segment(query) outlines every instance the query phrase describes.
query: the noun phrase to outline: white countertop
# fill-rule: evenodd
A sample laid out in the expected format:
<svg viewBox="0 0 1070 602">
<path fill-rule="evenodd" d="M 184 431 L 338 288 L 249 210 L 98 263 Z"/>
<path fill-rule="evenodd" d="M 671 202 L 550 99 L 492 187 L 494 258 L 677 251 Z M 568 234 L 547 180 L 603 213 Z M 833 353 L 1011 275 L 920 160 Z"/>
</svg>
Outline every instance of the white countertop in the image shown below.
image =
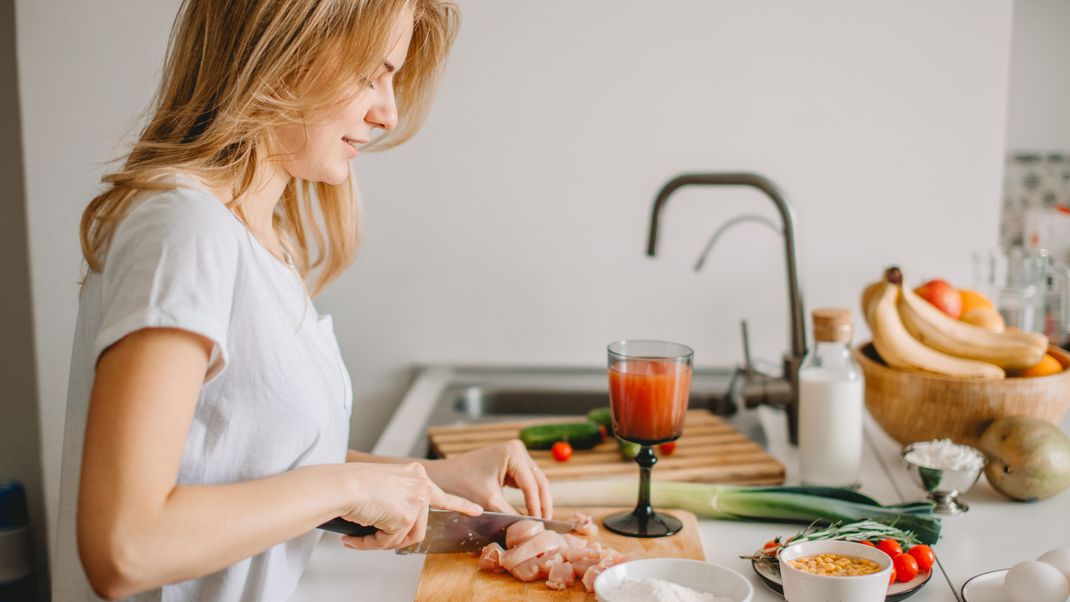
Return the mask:
<svg viewBox="0 0 1070 602">
<path fill-rule="evenodd" d="M 929 583 L 910 599 L 920 602 L 955 601 L 964 582 L 978 573 L 1005 568 L 1025 559 L 1033 559 L 1049 549 L 1070 545 L 1070 490 L 1045 501 L 1028 504 L 1011 502 L 993 490 L 983 477 L 964 497 L 971 507 L 969 513 L 944 519 L 941 541 L 934 548 L 939 562 Z M 399 556 L 389 552 L 359 552 L 343 548 L 333 534 L 327 534 L 316 550 L 292 600 L 302 602 L 344 600 L 402 601 L 414 599 L 423 562 L 423 556 Z M 784 598 L 767 588 L 739 555 L 746 555 L 777 535 L 788 535 L 801 528 L 795 525 L 699 520 L 700 537 L 707 560 L 734 569 L 751 581 L 755 591 L 754 602 L 780 602 Z M 870 420 L 866 426 L 867 443 L 862 471 L 862 492 L 885 504 L 920 499 L 923 492 L 911 482 L 899 462 L 899 446 Z M 422 371 L 373 451 L 381 455 L 405 455 L 423 435 L 422 429 L 431 406 L 450 376 L 448 369 Z M 786 465 L 788 482 L 795 482 L 796 450 L 787 444 L 783 417 L 771 409 L 761 408 L 761 417 L 769 442 L 769 452 Z M 1070 431 L 1070 414 L 1062 422 L 1063 431 Z"/>
</svg>

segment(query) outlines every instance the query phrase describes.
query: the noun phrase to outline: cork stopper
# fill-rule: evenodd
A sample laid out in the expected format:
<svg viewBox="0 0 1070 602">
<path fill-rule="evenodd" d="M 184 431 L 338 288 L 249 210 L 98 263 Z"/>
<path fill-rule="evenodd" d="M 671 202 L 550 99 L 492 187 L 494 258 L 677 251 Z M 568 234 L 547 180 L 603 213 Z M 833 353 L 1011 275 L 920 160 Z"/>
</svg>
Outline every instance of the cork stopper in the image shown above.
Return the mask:
<svg viewBox="0 0 1070 602">
<path fill-rule="evenodd" d="M 811 312 L 813 322 L 814 334 L 816 342 L 832 342 L 849 343 L 852 335 L 852 310 L 841 308 L 821 308 Z"/>
</svg>

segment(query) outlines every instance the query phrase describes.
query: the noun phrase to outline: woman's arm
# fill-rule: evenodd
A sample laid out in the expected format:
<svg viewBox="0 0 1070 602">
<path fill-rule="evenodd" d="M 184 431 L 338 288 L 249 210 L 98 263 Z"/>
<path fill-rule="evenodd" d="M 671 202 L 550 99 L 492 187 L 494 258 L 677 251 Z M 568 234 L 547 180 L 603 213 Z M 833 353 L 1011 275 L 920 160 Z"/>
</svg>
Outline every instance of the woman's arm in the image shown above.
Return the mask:
<svg viewBox="0 0 1070 602">
<path fill-rule="evenodd" d="M 472 503 L 443 493 L 417 464 L 387 466 L 366 463 L 311 466 L 253 481 L 211 486 L 176 486 L 182 452 L 208 364 L 211 342 L 183 330 L 149 329 L 130 334 L 105 352 L 99 360 L 87 421 L 77 517 L 79 553 L 91 584 L 105 598 L 118 598 L 173 582 L 204 576 L 308 531 L 336 516 L 380 528 L 375 535 L 347 541 L 354 547 L 397 547 L 423 539 L 428 505 L 476 514 L 481 510 Z"/>
</svg>

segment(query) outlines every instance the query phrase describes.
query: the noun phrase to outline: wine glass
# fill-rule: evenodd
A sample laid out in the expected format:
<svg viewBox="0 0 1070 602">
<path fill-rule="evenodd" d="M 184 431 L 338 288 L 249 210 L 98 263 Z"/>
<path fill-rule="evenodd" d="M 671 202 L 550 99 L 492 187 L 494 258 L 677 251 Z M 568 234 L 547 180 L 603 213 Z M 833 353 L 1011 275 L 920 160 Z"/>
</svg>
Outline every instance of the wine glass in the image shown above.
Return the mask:
<svg viewBox="0 0 1070 602">
<path fill-rule="evenodd" d="M 683 523 L 669 515 L 655 512 L 650 503 L 650 479 L 652 469 L 657 460 L 651 449 L 653 445 L 673 441 L 681 435 L 687 406 L 692 372 L 693 350 L 687 346 L 669 342 L 645 340 L 621 340 L 608 345 L 608 368 L 611 411 L 614 434 L 623 440 L 639 444 L 641 448 L 635 459 L 640 468 L 639 500 L 635 509 L 611 515 L 603 522 L 609 530 L 622 535 L 638 537 L 659 537 L 679 532 Z"/>
</svg>

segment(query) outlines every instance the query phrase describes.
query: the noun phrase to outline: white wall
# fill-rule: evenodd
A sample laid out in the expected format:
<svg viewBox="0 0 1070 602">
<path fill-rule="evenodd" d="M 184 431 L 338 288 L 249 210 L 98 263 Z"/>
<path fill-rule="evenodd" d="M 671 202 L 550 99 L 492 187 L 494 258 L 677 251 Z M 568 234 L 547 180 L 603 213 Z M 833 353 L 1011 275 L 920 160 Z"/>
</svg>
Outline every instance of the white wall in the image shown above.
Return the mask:
<svg viewBox="0 0 1070 602">
<path fill-rule="evenodd" d="M 746 2 L 694 0 L 659 3 L 613 0 L 462 0 L 464 25 L 436 108 L 423 134 L 404 148 L 357 161 L 364 198 L 364 248 L 356 265 L 318 301 L 322 312 L 331 312 L 358 392 L 352 443 L 369 448 L 388 418 L 416 362 L 601 364 L 605 343 L 619 337 L 661 337 L 691 343 L 701 365 L 728 365 L 739 359 L 738 319 L 749 317 L 756 356 L 775 358 L 786 346 L 786 307 L 778 239 L 760 226 L 744 225 L 727 235 L 699 276 L 689 269 L 716 225 L 740 210 L 775 215 L 756 193 L 719 190 L 683 191 L 668 206 L 659 259 L 643 256 L 650 202 L 661 182 L 684 170 L 754 170 L 774 178 L 798 207 L 805 303 L 855 306 L 859 288 L 889 262 L 901 262 L 913 279 L 934 275 L 967 279 L 969 250 L 995 243 L 1004 140 L 1011 0 L 918 0 L 887 2 L 765 0 Z M 49 506 L 54 514 L 67 374 L 79 271 L 77 220 L 122 135 L 151 95 L 176 2 L 18 0 L 17 17 L 44 453 Z"/>
<path fill-rule="evenodd" d="M 1013 26 L 1007 128 L 1007 149 L 1037 151 L 1070 149 L 1070 63 L 1067 59 L 1070 53 L 1070 0 L 1016 0 L 1013 11 Z"/>
</svg>

